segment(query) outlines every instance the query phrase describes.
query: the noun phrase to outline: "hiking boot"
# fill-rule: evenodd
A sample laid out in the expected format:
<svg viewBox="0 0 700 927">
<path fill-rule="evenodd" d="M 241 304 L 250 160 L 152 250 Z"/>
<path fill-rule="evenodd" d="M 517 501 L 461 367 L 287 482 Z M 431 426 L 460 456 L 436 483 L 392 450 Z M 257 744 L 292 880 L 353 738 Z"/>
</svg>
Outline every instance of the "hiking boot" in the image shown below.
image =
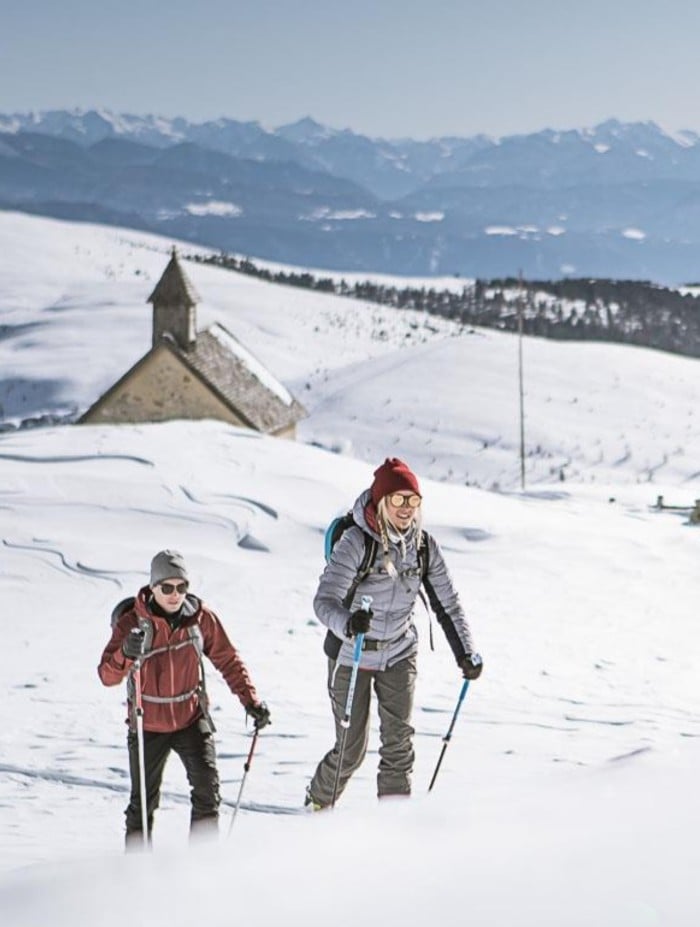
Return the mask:
<svg viewBox="0 0 700 927">
<path fill-rule="evenodd" d="M 304 802 L 304 807 L 306 811 L 312 812 L 324 810 L 325 806 L 320 803 L 314 799 L 309 790 L 307 789 Z"/>
</svg>

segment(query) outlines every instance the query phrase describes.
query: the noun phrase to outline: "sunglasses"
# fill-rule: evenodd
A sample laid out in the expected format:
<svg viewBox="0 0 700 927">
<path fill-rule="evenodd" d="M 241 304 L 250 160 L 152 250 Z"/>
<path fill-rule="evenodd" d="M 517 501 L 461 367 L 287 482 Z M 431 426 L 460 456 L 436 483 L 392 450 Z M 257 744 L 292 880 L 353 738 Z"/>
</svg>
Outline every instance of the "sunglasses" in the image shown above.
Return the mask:
<svg viewBox="0 0 700 927">
<path fill-rule="evenodd" d="M 176 592 L 181 595 L 185 594 L 187 592 L 189 583 L 185 582 L 174 584 L 165 582 L 159 583 L 159 585 L 162 592 L 166 595 L 170 595 Z"/>
<path fill-rule="evenodd" d="M 414 509 L 418 508 L 421 504 L 422 500 L 420 496 L 416 494 L 405 495 L 400 493 L 394 493 L 389 496 L 389 500 L 392 506 L 396 508 L 407 506 Z"/>
</svg>

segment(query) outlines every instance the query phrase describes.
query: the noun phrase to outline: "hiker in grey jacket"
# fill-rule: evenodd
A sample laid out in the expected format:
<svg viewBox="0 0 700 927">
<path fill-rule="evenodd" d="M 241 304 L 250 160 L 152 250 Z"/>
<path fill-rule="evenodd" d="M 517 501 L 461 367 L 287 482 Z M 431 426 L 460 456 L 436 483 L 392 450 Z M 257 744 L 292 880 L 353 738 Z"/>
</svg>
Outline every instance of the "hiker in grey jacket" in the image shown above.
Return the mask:
<svg viewBox="0 0 700 927">
<path fill-rule="evenodd" d="M 355 635 L 365 634 L 337 789 L 339 796 L 366 754 L 369 733 L 371 689 L 376 692 L 380 726 L 380 760 L 377 781 L 378 796 L 410 795 L 414 757 L 411 719 L 416 676 L 417 633 L 412 615 L 421 583 L 465 678 L 475 679 L 481 674 L 482 659 L 475 651 L 470 630 L 437 541 L 422 530 L 420 486 L 415 475 L 403 461 L 395 458 L 386 460 L 375 472 L 372 486 L 358 497 L 353 508 L 353 525 L 346 529 L 332 550 L 313 602 L 316 615 L 329 630 L 324 648 L 328 658 L 328 688 L 335 721 L 336 743 L 320 762 L 307 791 L 306 804 L 317 811 L 332 804 L 347 695 L 351 678 Z M 366 574 L 360 572 L 368 543 L 373 543 L 373 555 Z M 358 607 L 362 596 L 372 596 L 371 611 Z"/>
</svg>

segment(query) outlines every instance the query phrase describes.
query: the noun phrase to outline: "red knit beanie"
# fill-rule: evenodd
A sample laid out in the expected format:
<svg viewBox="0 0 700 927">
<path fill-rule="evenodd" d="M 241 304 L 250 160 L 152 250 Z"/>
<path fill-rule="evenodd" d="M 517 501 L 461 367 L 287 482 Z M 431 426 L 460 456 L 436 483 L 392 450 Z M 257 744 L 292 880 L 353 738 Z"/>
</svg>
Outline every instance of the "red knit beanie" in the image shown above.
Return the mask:
<svg viewBox="0 0 700 927">
<path fill-rule="evenodd" d="M 387 458 L 383 464 L 374 472 L 374 480 L 371 487 L 371 498 L 376 508 L 381 499 L 391 493 L 404 491 L 421 495 L 417 478 L 405 462 L 397 458 Z"/>
</svg>

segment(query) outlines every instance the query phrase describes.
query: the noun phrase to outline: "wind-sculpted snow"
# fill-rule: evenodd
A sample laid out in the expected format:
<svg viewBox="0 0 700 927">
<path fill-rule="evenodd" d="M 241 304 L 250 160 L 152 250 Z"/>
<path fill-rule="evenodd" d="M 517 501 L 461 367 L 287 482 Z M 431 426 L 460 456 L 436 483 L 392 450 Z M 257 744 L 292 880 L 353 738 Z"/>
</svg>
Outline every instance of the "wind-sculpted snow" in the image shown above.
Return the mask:
<svg viewBox="0 0 700 927">
<path fill-rule="evenodd" d="M 47 769 L 26 768 L 0 762 L 0 772 L 13 777 L 24 778 L 30 780 L 41 780 L 54 783 L 60 786 L 73 786 L 91 789 L 100 789 L 118 793 L 128 796 L 131 787 L 125 782 L 113 782 L 88 778 L 63 772 Z M 270 814 L 288 814 L 303 813 L 301 808 L 293 806 L 282 806 L 271 803 L 257 802 L 250 802 L 241 800 L 241 810 L 258 812 Z M 185 792 L 177 792 L 164 790 L 162 796 L 167 802 L 190 805 L 190 795 Z M 233 807 L 235 803 L 231 801 L 222 801 L 223 808 Z M 113 770 L 121 776 L 127 775 L 123 770 Z"/>
<path fill-rule="evenodd" d="M 62 455 L 54 457 L 36 457 L 19 454 L 4 454 L 0 453 L 0 459 L 30 463 L 44 464 L 47 463 L 74 463 L 90 461 L 103 461 L 108 460 L 129 461 L 152 467 L 154 462 L 143 458 L 131 455 L 121 455 L 117 454 L 105 455 L 100 454 L 79 456 L 71 455 Z"/>
<path fill-rule="evenodd" d="M 215 498 L 211 498 L 207 500 L 197 498 L 185 487 L 179 487 L 190 501 L 199 505 L 205 505 L 211 507 L 216 504 L 229 503 L 254 516 L 261 512 L 276 520 L 278 516 L 276 511 L 265 504 L 252 499 L 244 498 L 227 494 L 220 494 Z M 245 530 L 243 534 L 239 534 L 238 544 L 246 549 L 264 551 L 268 550 L 267 546 Z"/>
<path fill-rule="evenodd" d="M 371 481 L 373 466 L 297 442 L 256 437 L 218 422 L 175 422 L 158 425 L 56 428 L 0 435 L 0 597 L 3 607 L 3 735 L 0 768 L 0 910 L 11 927 L 88 927 L 99 905 L 101 925 L 123 924 L 124 907 L 103 904 L 117 885 L 128 885 L 149 925 L 171 927 L 205 917 L 212 927 L 230 925 L 232 897 L 239 920 L 307 926 L 336 911 L 338 924 L 356 924 L 357 910 L 336 903 L 349 895 L 345 859 L 382 859 L 362 868 L 362 917 L 370 926 L 401 918 L 418 925 L 464 923 L 465 904 L 477 924 L 584 927 L 604 914 L 614 927 L 696 927 L 698 908 L 690 865 L 699 813 L 695 796 L 700 759 L 700 712 L 693 645 L 696 635 L 700 531 L 652 507 L 658 493 L 672 500 L 680 491 L 675 484 L 583 483 L 503 494 L 431 480 L 420 471 L 425 524 L 441 543 L 486 665 L 482 678 L 472 684 L 432 793 L 426 793 L 463 681 L 435 619 L 435 652 L 429 649 L 428 613 L 419 604 L 414 615 L 421 642 L 416 696 L 414 800 L 376 804 L 377 728 L 373 726 L 367 758 L 334 812 L 297 817 L 312 770 L 332 741 L 323 636 L 311 605 L 323 562 L 322 530 Z M 127 784 L 124 687 L 102 688 L 94 668 L 109 636 L 111 607 L 147 582 L 151 555 L 165 546 L 182 550 L 195 591 L 217 612 L 272 711 L 272 725 L 261 733 L 232 837 L 225 837 L 251 741 L 243 709 L 211 667 L 207 677 L 217 731 L 222 798 L 221 840 L 215 847 L 187 849 L 188 785 L 176 759 L 167 768 L 151 858 L 122 857 L 122 826 Z M 210 888 L 226 884 L 225 898 Z"/>
<path fill-rule="evenodd" d="M 120 587 L 122 584 L 120 579 L 103 570 L 83 565 L 79 562 L 70 562 L 63 553 L 59 550 L 43 546 L 37 542 L 29 544 L 19 543 L 3 538 L 2 542 L 6 547 L 31 552 L 42 555 L 48 555 L 45 559 L 50 562 L 57 561 L 68 572 L 104 579 Z"/>
</svg>

